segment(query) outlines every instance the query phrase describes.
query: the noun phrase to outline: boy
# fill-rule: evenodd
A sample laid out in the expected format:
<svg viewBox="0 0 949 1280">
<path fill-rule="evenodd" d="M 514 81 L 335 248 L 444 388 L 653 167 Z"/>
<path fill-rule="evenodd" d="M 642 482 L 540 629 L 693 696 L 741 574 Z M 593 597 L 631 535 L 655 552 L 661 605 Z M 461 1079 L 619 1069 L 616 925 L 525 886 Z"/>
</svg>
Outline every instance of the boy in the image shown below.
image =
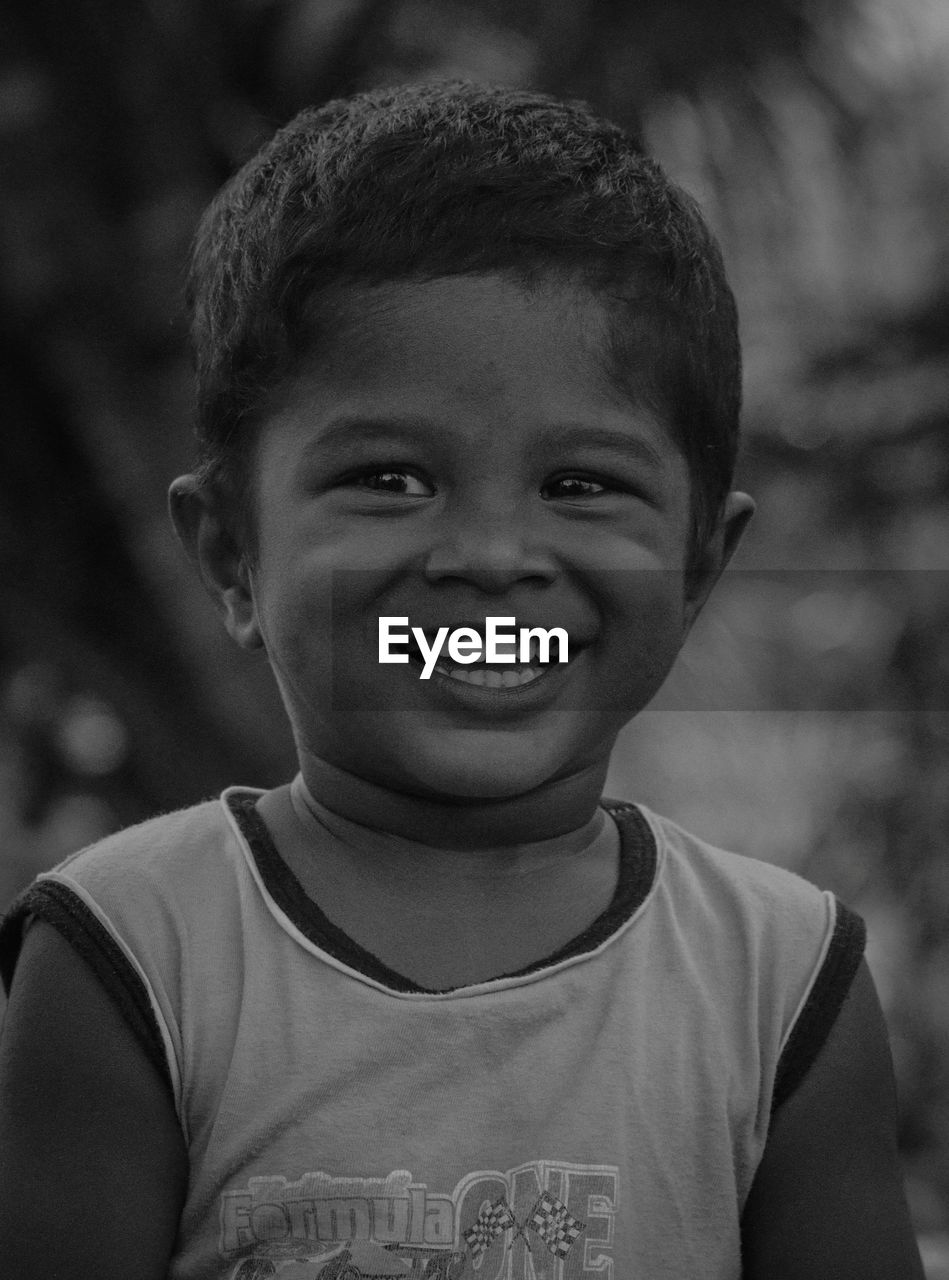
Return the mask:
<svg viewBox="0 0 949 1280">
<path fill-rule="evenodd" d="M 301 772 L 273 792 L 233 787 L 219 801 L 159 818 L 77 854 L 31 887 L 6 917 L 2 955 L 11 1000 L 2 1044 L 2 1252 L 10 1276 L 321 1280 L 382 1276 L 523 1278 L 903 1280 L 921 1274 L 896 1161 L 893 1079 L 879 1006 L 862 955 L 863 923 L 837 901 L 789 873 L 715 850 L 638 805 L 599 799 L 615 736 L 656 692 L 753 509 L 749 497 L 731 490 L 740 396 L 736 318 L 718 253 L 691 202 L 617 129 L 583 107 L 516 90 L 447 83 L 372 92 L 298 116 L 225 188 L 201 224 L 191 278 L 203 465 L 171 487 L 173 519 L 236 642 L 267 652 L 293 727 Z M 490 629 L 526 634 L 526 648 L 479 654 Z M 560 629 L 567 653 L 538 642 Z"/>
</svg>

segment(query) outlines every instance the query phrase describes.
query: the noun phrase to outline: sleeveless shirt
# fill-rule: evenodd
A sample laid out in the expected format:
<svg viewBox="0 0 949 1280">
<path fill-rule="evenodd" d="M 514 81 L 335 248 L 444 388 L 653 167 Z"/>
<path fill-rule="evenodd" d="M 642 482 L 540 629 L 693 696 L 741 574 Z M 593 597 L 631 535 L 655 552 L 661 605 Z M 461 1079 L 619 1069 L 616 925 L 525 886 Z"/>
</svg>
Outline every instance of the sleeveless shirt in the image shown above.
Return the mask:
<svg viewBox="0 0 949 1280">
<path fill-rule="evenodd" d="M 385 1276 L 493 1280 L 740 1280 L 740 1219 L 775 1110 L 800 1082 L 824 1042 L 857 970 L 865 942 L 864 922 L 831 895 L 786 870 L 714 848 L 639 805 L 604 800 L 621 831 L 621 870 L 614 900 L 589 929 L 558 952 L 520 972 L 446 991 L 428 991 L 391 971 L 329 922 L 280 858 L 254 805 L 260 792 L 232 787 L 217 801 L 160 817 L 105 839 L 40 876 L 11 907 L 0 930 L 0 970 L 9 989 L 26 919 L 43 917 L 66 936 L 106 985 L 170 1089 L 188 1150 L 191 1173 L 169 1280 L 367 1280 Z"/>
</svg>

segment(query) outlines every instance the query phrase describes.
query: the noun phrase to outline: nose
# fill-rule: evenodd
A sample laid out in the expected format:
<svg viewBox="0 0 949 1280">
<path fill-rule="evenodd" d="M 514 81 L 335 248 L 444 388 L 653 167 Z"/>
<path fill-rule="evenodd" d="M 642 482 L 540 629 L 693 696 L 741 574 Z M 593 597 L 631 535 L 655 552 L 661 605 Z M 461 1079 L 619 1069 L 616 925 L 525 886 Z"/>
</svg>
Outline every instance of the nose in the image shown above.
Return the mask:
<svg viewBox="0 0 949 1280">
<path fill-rule="evenodd" d="M 472 503 L 445 515 L 426 557 L 424 575 L 430 583 L 453 580 L 471 584 L 490 594 L 502 593 L 519 583 L 549 584 L 557 577 L 556 561 L 551 548 L 542 543 L 523 502 L 510 501 L 505 503 Z"/>
</svg>

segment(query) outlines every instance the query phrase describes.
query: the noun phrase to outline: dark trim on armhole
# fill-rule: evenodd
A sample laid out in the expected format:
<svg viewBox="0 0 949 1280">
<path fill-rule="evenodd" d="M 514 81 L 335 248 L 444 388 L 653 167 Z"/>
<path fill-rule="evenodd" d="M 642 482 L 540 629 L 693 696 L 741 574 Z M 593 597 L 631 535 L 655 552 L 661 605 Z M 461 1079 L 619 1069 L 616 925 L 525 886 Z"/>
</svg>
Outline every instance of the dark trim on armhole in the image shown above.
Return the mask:
<svg viewBox="0 0 949 1280">
<path fill-rule="evenodd" d="M 851 986 L 863 956 L 866 940 L 866 927 L 862 918 L 837 900 L 835 927 L 825 959 L 778 1062 L 771 1108 L 772 1115 L 795 1091 L 818 1056 L 832 1028 Z"/>
<path fill-rule="evenodd" d="M 430 990 L 397 973 L 339 929 L 311 899 L 275 847 L 270 832 L 256 808 L 257 794 L 231 794 L 227 801 L 254 858 L 268 893 L 292 922 L 311 942 L 357 971 L 395 991 L 405 993 L 445 994 L 457 988 Z M 592 924 L 558 951 L 514 973 L 499 974 L 490 981 L 523 976 L 593 950 L 610 937 L 642 904 L 654 884 L 658 857 L 655 841 L 648 823 L 634 803 L 604 799 L 600 802 L 618 823 L 621 843 L 620 870 L 617 886 L 611 903 Z"/>
<path fill-rule="evenodd" d="M 174 1091 L 163 1039 L 143 981 L 122 950 L 83 900 L 67 886 L 58 882 L 39 880 L 29 887 L 15 900 L 0 923 L 0 972 L 5 990 L 9 994 L 22 944 L 25 920 L 31 915 L 53 926 L 92 969 L 99 981 L 112 998 L 149 1059 L 158 1071 L 173 1097 Z"/>
</svg>

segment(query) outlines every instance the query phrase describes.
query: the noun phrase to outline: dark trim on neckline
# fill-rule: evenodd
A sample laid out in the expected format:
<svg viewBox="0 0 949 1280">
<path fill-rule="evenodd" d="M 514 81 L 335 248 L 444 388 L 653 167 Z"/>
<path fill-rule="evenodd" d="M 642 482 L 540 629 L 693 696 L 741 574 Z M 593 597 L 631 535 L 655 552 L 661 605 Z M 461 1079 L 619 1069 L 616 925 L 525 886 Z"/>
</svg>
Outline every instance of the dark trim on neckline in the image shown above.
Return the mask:
<svg viewBox="0 0 949 1280">
<path fill-rule="evenodd" d="M 425 988 L 395 971 L 355 941 L 329 919 L 306 891 L 279 853 L 268 829 L 256 807 L 257 794 L 231 794 L 225 799 L 249 847 L 268 893 L 279 907 L 307 939 L 354 970 L 400 994 L 448 994 L 464 987 Z M 483 980 L 489 982 L 522 977 L 595 950 L 622 926 L 644 902 L 654 883 L 658 857 L 653 833 L 638 807 L 629 802 L 602 799 L 602 807 L 616 820 L 620 835 L 620 868 L 617 886 L 611 903 L 590 926 L 560 949 L 522 969 Z"/>
</svg>

